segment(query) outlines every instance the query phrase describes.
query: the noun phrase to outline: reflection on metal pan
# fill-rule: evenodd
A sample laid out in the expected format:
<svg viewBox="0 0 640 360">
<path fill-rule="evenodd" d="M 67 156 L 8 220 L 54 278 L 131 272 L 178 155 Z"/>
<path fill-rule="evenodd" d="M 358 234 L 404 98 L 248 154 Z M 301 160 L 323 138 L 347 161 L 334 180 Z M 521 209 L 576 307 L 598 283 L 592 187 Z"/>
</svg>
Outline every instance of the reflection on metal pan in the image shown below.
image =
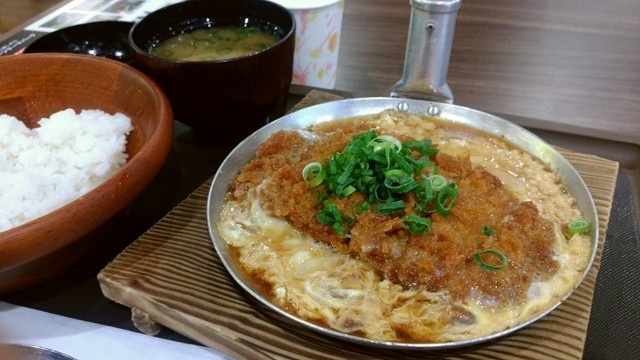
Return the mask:
<svg viewBox="0 0 640 360">
<path fill-rule="evenodd" d="M 531 320 L 504 331 L 487 336 L 461 341 L 442 343 L 402 343 L 372 340 L 346 334 L 322 327 L 299 318 L 280 309 L 261 296 L 251 285 L 237 266 L 227 249 L 225 242 L 217 233 L 215 226 L 219 219 L 228 187 L 234 177 L 248 161 L 254 157 L 259 146 L 276 131 L 303 129 L 313 125 L 352 117 L 376 114 L 389 109 L 395 109 L 413 114 L 435 116 L 449 122 L 468 126 L 502 138 L 534 156 L 560 174 L 561 180 L 578 201 L 577 205 L 584 217 L 592 223 L 592 243 L 590 259 L 576 287 L 584 280 L 592 265 L 597 251 L 598 225 L 596 208 L 590 193 L 583 180 L 570 162 L 551 146 L 527 130 L 515 124 L 493 115 L 457 105 L 418 100 L 395 98 L 359 98 L 334 101 L 309 107 L 285 116 L 267 125 L 255 132 L 238 145 L 228 156 L 219 168 L 214 178 L 210 189 L 207 207 L 208 225 L 215 249 L 228 272 L 244 291 L 271 311 L 293 322 L 323 334 L 363 345 L 387 348 L 419 350 L 452 348 L 480 343 L 495 339 L 523 328 L 545 316 L 563 302 L 572 292 L 566 295 L 562 300 Z"/>
</svg>

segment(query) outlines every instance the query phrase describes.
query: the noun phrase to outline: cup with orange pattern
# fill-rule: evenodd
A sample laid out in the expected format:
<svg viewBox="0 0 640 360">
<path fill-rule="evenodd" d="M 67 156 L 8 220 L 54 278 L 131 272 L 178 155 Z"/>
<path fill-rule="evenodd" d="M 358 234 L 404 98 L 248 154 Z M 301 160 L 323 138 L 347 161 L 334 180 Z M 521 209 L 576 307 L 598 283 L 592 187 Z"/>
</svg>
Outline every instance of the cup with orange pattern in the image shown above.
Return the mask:
<svg viewBox="0 0 640 360">
<path fill-rule="evenodd" d="M 295 47 L 292 83 L 307 86 L 330 89 L 335 89 L 341 28 L 344 4 L 344 0 L 269 0 L 281 5 L 289 10 L 294 15 L 296 22 Z"/>
</svg>

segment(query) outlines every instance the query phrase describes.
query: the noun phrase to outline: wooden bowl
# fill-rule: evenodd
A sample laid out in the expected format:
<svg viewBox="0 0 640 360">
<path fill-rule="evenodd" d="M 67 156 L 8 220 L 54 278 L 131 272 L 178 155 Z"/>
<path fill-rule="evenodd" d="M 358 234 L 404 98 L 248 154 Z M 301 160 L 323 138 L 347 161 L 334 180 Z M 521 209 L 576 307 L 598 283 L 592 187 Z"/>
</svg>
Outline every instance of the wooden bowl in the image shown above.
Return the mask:
<svg viewBox="0 0 640 360">
<path fill-rule="evenodd" d="M 81 241 L 123 209 L 152 181 L 164 163 L 170 149 L 173 135 L 173 117 L 170 103 L 159 87 L 148 77 L 129 66 L 117 61 L 87 55 L 43 53 L 3 56 L 0 60 L 0 114 L 8 114 L 21 120 L 29 127 L 37 126 L 37 120 L 69 107 L 77 111 L 84 109 L 98 109 L 111 114 L 121 112 L 131 118 L 134 129 L 128 136 L 127 151 L 130 159 L 121 169 L 99 186 L 80 198 L 55 211 L 25 224 L 0 233 L 0 293 L 22 289 L 51 277 L 81 250 L 86 252 L 88 244 Z"/>
</svg>

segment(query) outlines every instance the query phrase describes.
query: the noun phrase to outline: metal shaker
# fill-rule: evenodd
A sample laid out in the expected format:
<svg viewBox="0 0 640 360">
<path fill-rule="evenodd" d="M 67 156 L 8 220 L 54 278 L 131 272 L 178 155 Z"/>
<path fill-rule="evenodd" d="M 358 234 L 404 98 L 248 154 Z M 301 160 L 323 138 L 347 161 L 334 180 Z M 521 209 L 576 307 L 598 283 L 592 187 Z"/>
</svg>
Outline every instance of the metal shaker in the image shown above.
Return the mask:
<svg viewBox="0 0 640 360">
<path fill-rule="evenodd" d="M 436 101 L 447 103 L 453 103 L 453 94 L 446 81 L 457 12 L 461 4 L 461 0 L 410 0 L 411 8 L 411 14 L 403 74 L 402 79 L 392 87 L 391 96 Z"/>
</svg>

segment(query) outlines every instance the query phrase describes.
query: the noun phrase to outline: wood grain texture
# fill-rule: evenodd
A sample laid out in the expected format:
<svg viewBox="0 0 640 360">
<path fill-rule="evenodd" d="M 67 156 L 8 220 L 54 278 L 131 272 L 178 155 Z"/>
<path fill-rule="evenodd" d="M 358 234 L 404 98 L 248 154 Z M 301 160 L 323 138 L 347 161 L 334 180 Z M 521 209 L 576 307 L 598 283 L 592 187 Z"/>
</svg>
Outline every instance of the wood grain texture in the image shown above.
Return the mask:
<svg viewBox="0 0 640 360">
<path fill-rule="evenodd" d="M 19 1 L 11 0 L 0 1 L 0 36 L 1 36 L 13 30 L 17 27 L 23 26 L 39 14 L 52 8 L 60 4 L 61 0 L 23 0 Z"/>
<path fill-rule="evenodd" d="M 584 348 L 593 295 L 602 252 L 618 169 L 618 163 L 594 156 L 561 149 L 561 153 L 571 162 L 584 178 L 596 202 L 600 224 L 600 234 L 598 251 L 594 265 L 583 283 L 570 298 L 550 314 L 537 322 L 513 334 L 490 343 L 444 351 L 403 351 L 367 348 L 320 335 L 299 326 L 290 324 L 266 311 L 243 294 L 229 276 L 215 253 L 208 231 L 206 213 L 207 198 L 211 179 L 203 184 L 184 201 L 138 239 L 99 273 L 98 278 L 104 295 L 114 301 L 146 313 L 155 321 L 237 359 L 430 359 L 580 359 Z M 312 92 L 294 109 L 337 98 L 326 93 Z"/>
<path fill-rule="evenodd" d="M 636 0 L 586 0 L 578 2 L 567 0 L 475 0 L 462 2 L 457 18 L 448 73 L 448 82 L 454 94 L 454 103 L 488 112 L 545 120 L 569 125 L 581 134 L 640 144 L 640 125 L 636 119 L 640 108 L 640 46 L 640 2 Z M 392 87 L 402 76 L 411 8 L 408 0 L 349 0 L 345 1 L 336 88 L 350 93 L 353 97 L 388 96 Z"/>
</svg>

